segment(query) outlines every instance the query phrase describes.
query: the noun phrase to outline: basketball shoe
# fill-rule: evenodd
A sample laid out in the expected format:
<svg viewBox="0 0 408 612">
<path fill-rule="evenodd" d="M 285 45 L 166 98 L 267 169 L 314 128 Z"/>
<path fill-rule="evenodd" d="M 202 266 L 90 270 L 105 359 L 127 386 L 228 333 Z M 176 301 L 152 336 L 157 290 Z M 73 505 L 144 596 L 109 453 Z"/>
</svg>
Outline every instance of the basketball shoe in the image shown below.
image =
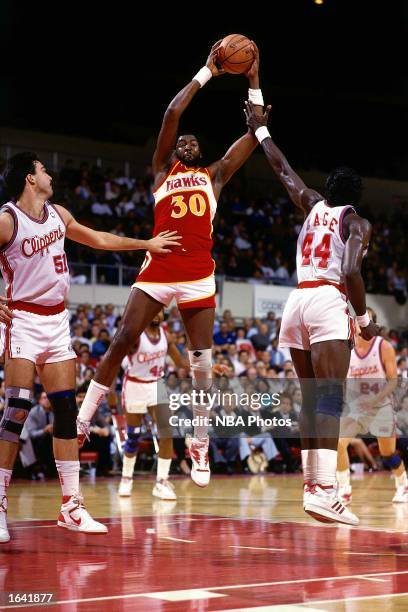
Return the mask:
<svg viewBox="0 0 408 612">
<path fill-rule="evenodd" d="M 306 501 L 304 503 L 304 511 L 320 522 L 331 523 L 341 523 L 355 526 L 359 524 L 359 519 L 339 501 L 337 488 L 333 487 L 325 487 L 317 484 L 310 487 L 308 492 Z"/>
<path fill-rule="evenodd" d="M 174 487 L 171 482 L 167 479 L 162 479 L 156 481 L 155 485 L 152 491 L 153 496 L 163 500 L 173 501 L 177 499 L 177 495 L 176 495 Z"/>
<path fill-rule="evenodd" d="M 408 501 L 408 487 L 403 485 L 397 488 L 394 496 L 392 500 L 392 502 L 397 503 L 407 503 Z"/>
<path fill-rule="evenodd" d="M 107 527 L 93 519 L 85 508 L 83 502 L 82 494 L 78 493 L 71 496 L 63 496 L 60 514 L 57 523 L 57 525 L 73 531 L 98 534 L 107 533 L 108 531 Z"/>
<path fill-rule="evenodd" d="M 1 501 L 0 506 L 0 543 L 5 543 L 9 541 L 10 537 L 7 525 L 7 510 L 8 502 L 7 497 L 8 496 L 4 495 Z"/>
<path fill-rule="evenodd" d="M 210 472 L 208 452 L 209 442 L 208 436 L 201 438 L 196 438 L 190 437 L 186 439 L 186 444 L 189 449 L 190 455 L 192 462 L 191 478 L 198 486 L 203 487 L 207 486 L 209 484 L 211 472 Z"/>
<path fill-rule="evenodd" d="M 119 487 L 118 491 L 118 495 L 121 497 L 127 497 L 131 496 L 133 485 L 133 480 L 132 478 L 124 477 L 122 476 Z"/>
</svg>

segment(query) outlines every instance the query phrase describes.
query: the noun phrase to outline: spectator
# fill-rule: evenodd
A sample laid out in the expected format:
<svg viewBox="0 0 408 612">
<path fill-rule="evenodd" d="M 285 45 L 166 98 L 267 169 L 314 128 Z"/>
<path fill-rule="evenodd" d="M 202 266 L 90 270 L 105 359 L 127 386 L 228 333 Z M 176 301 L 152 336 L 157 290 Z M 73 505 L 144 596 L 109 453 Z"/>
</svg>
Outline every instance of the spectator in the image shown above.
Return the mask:
<svg viewBox="0 0 408 612">
<path fill-rule="evenodd" d="M 31 440 L 36 457 L 41 468 L 41 472 L 50 477 L 55 477 L 57 474 L 53 453 L 53 423 L 54 419 L 51 406 L 46 393 L 42 391 L 39 397 L 38 402 L 30 411 L 24 426 Z"/>
</svg>

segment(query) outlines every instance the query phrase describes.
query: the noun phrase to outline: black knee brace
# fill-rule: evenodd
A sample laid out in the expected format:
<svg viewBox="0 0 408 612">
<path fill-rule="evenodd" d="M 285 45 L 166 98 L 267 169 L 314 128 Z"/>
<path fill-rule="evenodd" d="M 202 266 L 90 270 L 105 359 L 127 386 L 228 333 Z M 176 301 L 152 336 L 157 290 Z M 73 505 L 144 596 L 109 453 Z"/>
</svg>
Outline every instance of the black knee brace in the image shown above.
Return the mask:
<svg viewBox="0 0 408 612">
<path fill-rule="evenodd" d="M 28 389 L 17 387 L 7 387 L 5 393 L 5 403 L 3 415 L 0 424 L 0 440 L 4 440 L 10 442 L 19 443 L 19 439 L 25 422 L 32 407 L 32 391 Z"/>
<path fill-rule="evenodd" d="M 76 420 L 78 413 L 74 390 L 68 390 L 47 394 L 53 410 L 54 416 L 53 435 L 55 438 L 66 439 L 68 440 L 77 438 Z"/>
<path fill-rule="evenodd" d="M 342 414 L 343 402 L 343 383 L 328 380 L 317 384 L 317 399 L 316 414 L 321 414 L 338 418 L 340 418 Z"/>
</svg>

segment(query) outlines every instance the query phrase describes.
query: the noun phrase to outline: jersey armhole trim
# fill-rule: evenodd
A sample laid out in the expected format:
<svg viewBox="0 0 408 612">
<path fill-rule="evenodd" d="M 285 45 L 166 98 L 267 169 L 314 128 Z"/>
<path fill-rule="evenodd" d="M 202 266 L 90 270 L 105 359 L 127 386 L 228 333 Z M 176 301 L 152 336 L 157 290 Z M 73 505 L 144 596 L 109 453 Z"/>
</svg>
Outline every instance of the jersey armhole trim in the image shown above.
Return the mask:
<svg viewBox="0 0 408 612">
<path fill-rule="evenodd" d="M 13 217 L 14 225 L 13 233 L 9 242 L 4 245 L 0 249 L 0 253 L 5 253 L 6 250 L 14 243 L 18 230 L 18 219 L 17 215 L 13 209 L 7 206 L 0 212 L 5 212 L 10 214 Z"/>
<path fill-rule="evenodd" d="M 62 216 L 54 204 L 50 203 L 49 204 L 54 210 L 58 216 L 61 220 L 65 228 L 66 228 L 66 224 Z"/>
<path fill-rule="evenodd" d="M 339 234 L 341 239 L 343 243 L 346 243 L 346 240 L 344 236 L 343 227 L 343 222 L 346 215 L 350 213 L 354 213 L 356 212 L 353 206 L 349 205 L 345 207 L 341 213 L 339 220 Z"/>
<path fill-rule="evenodd" d="M 383 358 L 382 350 L 384 339 L 385 338 L 381 338 L 381 339 L 378 346 L 379 356 L 383 371 L 386 376 L 386 369 L 385 364 Z"/>
</svg>

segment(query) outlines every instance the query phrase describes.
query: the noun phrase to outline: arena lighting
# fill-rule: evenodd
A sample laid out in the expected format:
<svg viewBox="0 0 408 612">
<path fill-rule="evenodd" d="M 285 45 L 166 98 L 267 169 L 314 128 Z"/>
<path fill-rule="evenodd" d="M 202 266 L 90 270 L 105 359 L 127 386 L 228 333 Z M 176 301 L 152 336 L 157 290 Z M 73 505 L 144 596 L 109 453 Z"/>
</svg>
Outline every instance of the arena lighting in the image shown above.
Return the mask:
<svg viewBox="0 0 408 612">
<path fill-rule="evenodd" d="M 324 0 L 314 0 L 314 3 L 317 5 L 322 5 L 324 4 Z"/>
</svg>

